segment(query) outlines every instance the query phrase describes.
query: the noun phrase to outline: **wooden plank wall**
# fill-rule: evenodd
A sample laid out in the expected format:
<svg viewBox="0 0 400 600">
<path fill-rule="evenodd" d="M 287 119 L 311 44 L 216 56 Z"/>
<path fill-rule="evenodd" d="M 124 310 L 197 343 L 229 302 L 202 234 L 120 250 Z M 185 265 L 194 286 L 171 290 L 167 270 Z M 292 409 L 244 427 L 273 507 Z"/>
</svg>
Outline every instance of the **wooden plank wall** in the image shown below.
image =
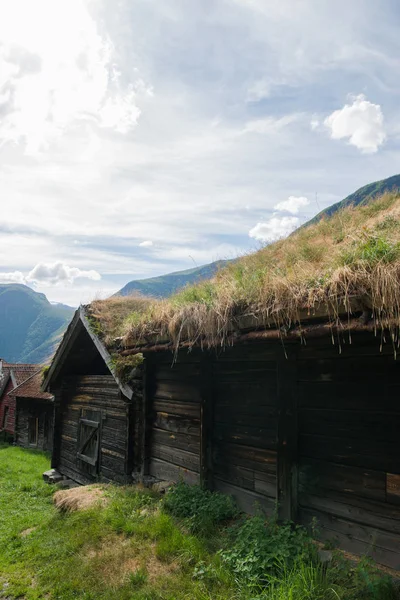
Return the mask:
<svg viewBox="0 0 400 600">
<path fill-rule="evenodd" d="M 255 511 L 257 505 L 270 513 L 275 509 L 277 486 L 277 435 L 278 421 L 277 398 L 277 365 L 275 356 L 270 350 L 260 347 L 239 346 L 226 349 L 213 363 L 213 380 L 212 455 L 213 488 L 233 495 L 242 509 L 251 513 Z"/>
<path fill-rule="evenodd" d="M 71 376 L 64 377 L 62 382 L 60 410 L 62 411 L 60 426 L 61 441 L 58 451 L 58 463 L 56 467 L 63 474 L 80 483 L 87 483 L 96 479 L 89 475 L 76 455 L 77 451 L 79 419 L 87 411 L 101 411 L 102 415 L 100 434 L 100 452 L 98 480 L 106 482 L 111 481 L 126 483 L 130 481 L 131 474 L 129 468 L 130 451 L 129 446 L 130 438 L 129 405 L 122 397 L 118 386 L 112 376 L 104 375 Z"/>
<path fill-rule="evenodd" d="M 36 401 L 33 399 L 25 399 L 18 398 L 16 406 L 16 422 L 15 441 L 16 445 L 28 448 L 32 446 L 29 443 L 29 421 L 31 417 L 38 417 L 38 444 L 34 447 L 41 450 L 50 451 L 52 448 L 52 439 L 54 412 L 54 408 L 53 404 Z"/>
<path fill-rule="evenodd" d="M 182 356 L 176 364 L 172 365 L 172 355 L 168 354 L 160 356 L 152 365 L 149 358 L 148 375 L 152 382 L 152 389 L 148 391 L 148 433 L 147 437 L 148 469 L 150 475 L 160 479 L 176 481 L 181 478 L 188 483 L 200 483 L 200 421 L 201 403 L 200 380 L 200 357 L 187 354 Z"/>
<path fill-rule="evenodd" d="M 331 356 L 322 357 L 327 350 L 317 353 L 309 350 L 303 352 L 298 365 L 298 373 L 299 481 L 299 520 L 308 526 L 315 517 L 321 538 L 336 541 L 341 548 L 357 554 L 368 554 L 381 563 L 400 570 L 400 363 L 395 361 L 392 354 L 385 356 L 371 356 L 364 350 L 364 355 L 340 356 L 335 349 L 330 351 Z"/>
</svg>

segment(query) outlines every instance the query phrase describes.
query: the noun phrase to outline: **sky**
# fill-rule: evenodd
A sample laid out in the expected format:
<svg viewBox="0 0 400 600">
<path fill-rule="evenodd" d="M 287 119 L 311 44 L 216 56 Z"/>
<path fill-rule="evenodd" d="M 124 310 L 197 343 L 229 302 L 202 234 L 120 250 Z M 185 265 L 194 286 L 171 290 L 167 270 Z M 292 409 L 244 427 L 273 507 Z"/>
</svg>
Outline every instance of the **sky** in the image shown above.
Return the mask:
<svg viewBox="0 0 400 600">
<path fill-rule="evenodd" d="M 0 283 L 25 283 L 54 301 L 75 305 L 114 293 L 128 281 L 167 273 L 247 253 L 286 235 L 316 213 L 368 183 L 400 172 L 400 7 L 397 0 L 164 0 L 0 0 Z"/>
</svg>

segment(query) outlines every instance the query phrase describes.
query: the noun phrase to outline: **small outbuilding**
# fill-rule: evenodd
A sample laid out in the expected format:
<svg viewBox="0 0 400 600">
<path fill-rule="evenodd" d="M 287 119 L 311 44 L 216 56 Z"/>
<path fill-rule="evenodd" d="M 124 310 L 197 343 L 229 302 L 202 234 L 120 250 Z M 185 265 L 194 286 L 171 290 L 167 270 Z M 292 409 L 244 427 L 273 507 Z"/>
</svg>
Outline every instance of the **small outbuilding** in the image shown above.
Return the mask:
<svg viewBox="0 0 400 600">
<path fill-rule="evenodd" d="M 0 358 L 0 433 L 9 440 L 13 440 L 15 431 L 16 402 L 15 397 L 11 395 L 12 391 L 39 370 L 41 369 L 40 365 L 30 364 L 8 363 Z"/>
<path fill-rule="evenodd" d="M 76 312 L 56 353 L 42 387 L 54 395 L 55 420 L 54 425 L 54 442 L 51 466 L 59 471 L 62 475 L 82 484 L 98 481 L 105 482 L 116 482 L 124 484 L 131 482 L 134 464 L 135 441 L 133 404 L 135 397 L 135 384 L 128 385 L 122 382 L 116 373 L 112 358 L 100 338 L 94 331 L 82 306 Z"/>
<path fill-rule="evenodd" d="M 39 370 L 25 381 L 10 392 L 9 396 L 15 399 L 15 429 L 14 442 L 16 445 L 28 448 L 34 448 L 46 451 L 51 451 L 53 446 L 54 408 L 53 395 L 41 390 L 41 386 L 43 377 L 42 370 Z"/>
</svg>

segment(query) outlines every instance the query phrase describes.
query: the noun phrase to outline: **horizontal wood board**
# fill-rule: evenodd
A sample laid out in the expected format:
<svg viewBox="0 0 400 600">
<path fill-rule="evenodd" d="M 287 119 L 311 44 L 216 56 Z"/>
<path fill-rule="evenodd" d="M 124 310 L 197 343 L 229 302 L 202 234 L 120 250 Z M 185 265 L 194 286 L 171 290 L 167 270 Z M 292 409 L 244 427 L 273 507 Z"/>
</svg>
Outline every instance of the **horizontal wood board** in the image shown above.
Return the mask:
<svg viewBox="0 0 400 600">
<path fill-rule="evenodd" d="M 190 361 L 185 356 L 185 360 L 169 365 L 162 361 L 153 365 L 152 370 L 152 379 L 149 388 L 148 424 L 146 444 L 149 464 L 149 474 L 158 479 L 177 481 L 181 479 L 189 483 L 199 483 L 200 477 L 200 423 L 201 411 L 200 362 L 194 358 Z"/>
<path fill-rule="evenodd" d="M 213 362 L 213 390 L 212 447 L 212 468 L 214 489 L 232 494 L 241 508 L 247 512 L 255 512 L 257 505 L 269 513 L 275 509 L 277 483 L 276 478 L 277 456 L 276 458 L 278 417 L 277 396 L 277 377 L 276 362 L 267 351 L 260 346 L 260 354 L 255 353 L 255 349 L 242 348 L 242 354 L 238 348 L 228 349 Z"/>
<path fill-rule="evenodd" d="M 302 351 L 298 365 L 298 388 L 299 520 L 308 527 L 315 518 L 321 539 L 330 540 L 344 549 L 359 554 L 367 554 L 382 564 L 400 570 L 400 498 L 393 493 L 390 485 L 400 473 L 400 405 L 398 393 L 400 384 L 400 363 L 390 354 L 380 355 L 364 347 L 361 356 L 351 352 L 348 356 L 325 352 L 321 357 L 311 357 L 313 350 Z"/>
<path fill-rule="evenodd" d="M 61 472 L 81 483 L 87 483 L 91 481 L 115 481 L 119 483 L 127 483 L 130 479 L 128 464 L 130 436 L 129 423 L 129 405 L 121 395 L 119 388 L 112 376 L 105 375 L 65 376 L 62 383 L 60 408 L 61 412 L 60 433 L 59 462 L 57 466 Z M 77 457 L 78 449 L 79 423 L 82 417 L 92 418 L 99 418 L 100 426 L 99 458 L 96 473 L 90 469 Z"/>
</svg>

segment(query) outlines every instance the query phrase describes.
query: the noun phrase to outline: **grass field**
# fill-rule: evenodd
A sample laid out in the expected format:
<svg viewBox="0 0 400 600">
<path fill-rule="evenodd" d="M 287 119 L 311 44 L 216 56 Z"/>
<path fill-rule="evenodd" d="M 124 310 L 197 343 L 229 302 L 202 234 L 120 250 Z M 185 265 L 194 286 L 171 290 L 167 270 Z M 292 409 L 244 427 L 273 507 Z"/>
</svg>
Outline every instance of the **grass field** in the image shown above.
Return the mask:
<svg viewBox="0 0 400 600">
<path fill-rule="evenodd" d="M 89 600 L 257 600 L 393 600 L 397 594 L 388 580 L 382 580 L 368 567 L 353 568 L 342 561 L 336 561 L 327 569 L 323 569 L 310 554 L 310 540 L 302 530 L 293 531 L 288 527 L 266 526 L 262 517 L 227 522 L 227 516 L 234 512 L 233 504 L 221 495 L 205 495 L 200 490 L 181 488 L 164 501 L 148 491 L 111 486 L 105 487 L 103 503 L 84 511 L 61 513 L 54 507 L 52 497 L 55 489 L 41 482 L 41 473 L 49 467 L 49 458 L 44 454 L 8 446 L 0 446 L 0 599 Z"/>
</svg>

